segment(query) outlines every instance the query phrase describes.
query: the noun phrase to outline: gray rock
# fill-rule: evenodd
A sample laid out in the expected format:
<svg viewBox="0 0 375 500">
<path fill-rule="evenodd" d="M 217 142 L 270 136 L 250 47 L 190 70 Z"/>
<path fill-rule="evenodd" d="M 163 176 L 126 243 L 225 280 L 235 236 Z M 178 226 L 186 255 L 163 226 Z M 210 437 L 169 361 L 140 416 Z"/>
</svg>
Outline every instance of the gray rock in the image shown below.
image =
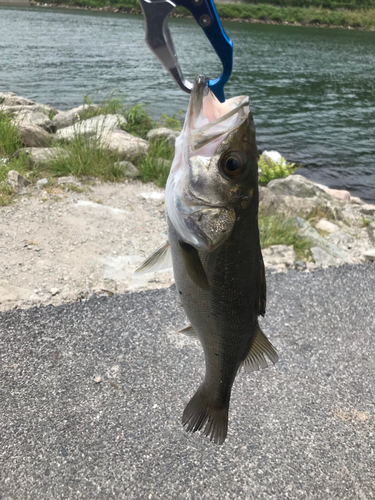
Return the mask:
<svg viewBox="0 0 375 500">
<path fill-rule="evenodd" d="M 265 265 L 268 268 L 272 267 L 278 270 L 282 270 L 285 268 L 289 268 L 293 266 L 295 261 L 295 254 L 294 250 L 292 246 L 280 245 L 274 245 L 269 247 L 262 250 L 262 253 Z"/>
<path fill-rule="evenodd" d="M 44 129 L 48 132 L 52 133 L 55 129 L 53 123 L 45 113 L 32 109 L 25 108 L 14 115 L 14 121 L 17 123 L 26 123 L 38 126 Z"/>
<path fill-rule="evenodd" d="M 339 227 L 335 224 L 331 223 L 331 222 L 324 218 L 323 218 L 316 224 L 316 228 L 327 232 L 329 233 L 333 233 L 339 231 Z"/>
<path fill-rule="evenodd" d="M 280 211 L 280 205 L 282 201 L 281 197 L 274 194 L 271 190 L 266 187 L 259 186 L 259 212 L 265 215 L 274 215 Z"/>
<path fill-rule="evenodd" d="M 327 200 L 332 199 L 327 193 L 316 184 L 300 175 L 291 175 L 286 178 L 273 180 L 267 184 L 267 188 L 277 195 L 285 195 L 294 196 L 302 198 L 311 198 L 316 197 Z"/>
<path fill-rule="evenodd" d="M 21 140 L 25 146 L 30 147 L 47 147 L 51 144 L 52 140 L 51 135 L 46 132 L 46 130 L 39 126 L 23 121 L 22 122 L 18 122 L 16 126 L 20 136 Z"/>
<path fill-rule="evenodd" d="M 161 127 L 150 130 L 147 135 L 147 139 L 150 141 L 163 139 L 167 141 L 167 142 L 170 146 L 174 146 L 176 138 L 180 135 L 180 132 L 164 127 Z"/>
<path fill-rule="evenodd" d="M 18 158 L 20 154 L 25 153 L 29 158 L 29 162 L 31 166 L 43 167 L 47 167 L 51 161 L 59 156 L 69 154 L 62 148 L 54 147 L 52 148 L 22 148 L 18 150 L 14 153 L 10 159 L 11 160 L 14 158 Z"/>
<path fill-rule="evenodd" d="M 353 244 L 355 240 L 353 236 L 346 232 L 342 231 L 338 231 L 336 232 L 331 234 L 326 237 L 325 240 L 334 244 L 347 247 Z"/>
<path fill-rule="evenodd" d="M 296 235 L 298 237 L 306 240 L 314 246 L 318 246 L 325 249 L 326 245 L 324 239 L 320 235 L 309 223 L 300 217 L 295 217 L 291 219 L 293 224 L 299 229 Z"/>
<path fill-rule="evenodd" d="M 57 180 L 57 184 L 60 185 L 73 185 L 77 187 L 81 187 L 82 185 L 74 176 L 70 175 L 71 176 L 67 176 L 59 177 Z"/>
<path fill-rule="evenodd" d="M 15 193 L 20 194 L 24 193 L 27 186 L 31 183 L 25 179 L 20 173 L 14 170 L 10 170 L 7 175 L 6 182 L 13 190 Z"/>
<path fill-rule="evenodd" d="M 375 262 L 375 249 L 372 249 L 367 251 L 362 254 L 366 261 L 373 262 Z"/>
<path fill-rule="evenodd" d="M 38 189 L 42 189 L 44 186 L 48 184 L 48 179 L 44 178 L 42 178 L 37 181 L 36 185 Z"/>
<path fill-rule="evenodd" d="M 10 93 L 2 94 L 2 103 L 3 105 L 12 106 L 16 105 L 27 106 L 33 105 L 36 103 L 35 102 L 27 98 L 20 96 L 15 95 L 13 92 L 8 92 Z"/>
<path fill-rule="evenodd" d="M 302 271 L 306 269 L 307 267 L 306 263 L 302 261 L 295 261 L 294 266 L 295 269 L 299 271 Z"/>
<path fill-rule="evenodd" d="M 109 151 L 118 153 L 121 160 L 132 160 L 133 158 L 146 155 L 149 146 L 147 141 L 132 135 L 122 130 L 114 131 L 103 132 L 100 138 L 100 143 L 102 147 L 108 149 Z"/>
<path fill-rule="evenodd" d="M 123 169 L 124 173 L 125 176 L 131 178 L 136 178 L 140 176 L 140 173 L 138 169 L 131 162 L 127 161 L 121 161 L 120 163 L 119 161 L 119 166 Z"/>
<path fill-rule="evenodd" d="M 328 242 L 325 242 L 325 250 L 340 263 L 340 264 L 349 262 L 349 260 L 350 254 L 345 250 L 344 250 L 333 244 Z"/>
<path fill-rule="evenodd" d="M 11 115 L 17 115 L 19 112 L 24 111 L 40 112 L 44 114 L 49 117 L 50 113 L 57 113 L 58 111 L 54 108 L 50 106 L 42 104 L 37 103 L 33 103 L 33 104 L 29 106 L 21 105 L 6 105 L 0 104 L 0 110 L 5 112 Z"/>
<path fill-rule="evenodd" d="M 373 222 L 372 222 L 367 226 L 367 230 L 369 235 L 369 237 L 373 245 L 375 245 L 375 221 Z"/>
<path fill-rule="evenodd" d="M 375 205 L 369 204 L 365 204 L 361 206 L 360 211 L 362 214 L 366 215 L 375 216 Z"/>
<path fill-rule="evenodd" d="M 88 105 L 85 104 L 67 111 L 61 111 L 55 115 L 52 121 L 57 131 L 62 128 L 68 127 L 79 121 L 81 115 L 88 111 L 95 111 L 100 107 L 92 104 Z"/>
<path fill-rule="evenodd" d="M 325 250 L 322 248 L 318 246 L 314 246 L 310 248 L 317 267 L 326 267 L 331 266 L 338 265 L 338 263 L 336 259 Z"/>
<path fill-rule="evenodd" d="M 103 132 L 120 129 L 122 125 L 126 125 L 126 119 L 120 115 L 102 115 L 80 121 L 71 126 L 58 130 L 55 135 L 56 139 L 72 140 L 74 137 L 82 135 L 99 137 Z"/>
<path fill-rule="evenodd" d="M 328 200 L 323 197 L 304 198 L 296 196 L 291 196 L 287 195 L 285 196 L 280 196 L 278 212 L 288 216 L 299 215 L 306 218 L 316 214 L 321 217 L 326 217 L 336 219 L 342 219 L 342 214 L 340 209 Z"/>
<path fill-rule="evenodd" d="M 316 184 L 334 199 L 341 202 L 347 203 L 351 201 L 351 196 L 349 192 L 350 191 L 344 190 L 332 189 L 320 184 Z"/>
<path fill-rule="evenodd" d="M 368 250 L 362 254 L 362 258 L 363 257 L 369 262 L 375 262 L 375 249 L 370 249 L 372 250 Z"/>
</svg>

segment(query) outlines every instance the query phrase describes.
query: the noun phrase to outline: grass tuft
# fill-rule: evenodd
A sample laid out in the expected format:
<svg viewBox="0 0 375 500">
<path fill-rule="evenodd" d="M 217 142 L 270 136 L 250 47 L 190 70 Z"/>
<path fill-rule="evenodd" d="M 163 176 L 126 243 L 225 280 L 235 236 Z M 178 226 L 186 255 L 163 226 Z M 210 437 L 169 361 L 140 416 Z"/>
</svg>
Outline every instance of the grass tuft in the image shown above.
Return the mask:
<svg viewBox="0 0 375 500">
<path fill-rule="evenodd" d="M 12 123 L 10 118 L 8 114 L 0 110 L 0 158 L 7 158 L 12 155 L 15 151 L 23 146 L 16 128 Z"/>
<path fill-rule="evenodd" d="M 311 246 L 310 242 L 297 236 L 299 229 L 293 222 L 292 219 L 285 219 L 284 217 L 276 215 L 272 216 L 262 216 L 260 213 L 259 218 L 259 225 L 261 248 L 266 248 L 275 245 L 282 245 L 293 246 L 297 259 L 305 261 L 310 260 L 311 256 L 310 250 Z"/>
<path fill-rule="evenodd" d="M 68 143 L 61 145 L 62 151 L 57 157 L 51 160 L 48 169 L 55 177 L 72 175 L 76 177 L 89 176 L 96 177 L 105 181 L 121 181 L 124 177 L 124 171 L 119 165 L 120 160 L 117 153 L 112 153 L 101 147 L 99 138 L 91 138 L 84 135 L 77 136 Z"/>
<path fill-rule="evenodd" d="M 162 140 L 163 141 L 153 141 L 149 147 L 148 154 L 139 162 L 137 166 L 140 172 L 140 179 L 144 182 L 148 182 L 153 181 L 158 187 L 165 187 L 174 155 L 174 148 L 168 145 L 166 141 Z"/>
</svg>

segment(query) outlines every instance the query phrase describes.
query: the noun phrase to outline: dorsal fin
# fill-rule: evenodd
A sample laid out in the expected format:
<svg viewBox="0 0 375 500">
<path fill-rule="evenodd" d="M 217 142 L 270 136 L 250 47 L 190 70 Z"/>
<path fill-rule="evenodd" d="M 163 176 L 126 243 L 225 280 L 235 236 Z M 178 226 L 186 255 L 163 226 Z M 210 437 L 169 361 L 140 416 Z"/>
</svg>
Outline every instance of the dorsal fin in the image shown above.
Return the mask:
<svg viewBox="0 0 375 500">
<path fill-rule="evenodd" d="M 167 241 L 162 245 L 149 256 L 135 272 L 134 274 L 144 274 L 164 270 L 172 267 L 172 263 L 171 256 L 170 246 L 168 241 Z"/>
<path fill-rule="evenodd" d="M 244 371 L 249 373 L 256 370 L 267 368 L 268 364 L 266 360 L 265 355 L 266 355 L 274 365 L 278 360 L 278 355 L 276 351 L 261 329 L 258 324 L 256 330 L 255 337 L 252 344 L 248 354 L 244 361 L 242 363 L 240 367 L 244 369 Z"/>
</svg>

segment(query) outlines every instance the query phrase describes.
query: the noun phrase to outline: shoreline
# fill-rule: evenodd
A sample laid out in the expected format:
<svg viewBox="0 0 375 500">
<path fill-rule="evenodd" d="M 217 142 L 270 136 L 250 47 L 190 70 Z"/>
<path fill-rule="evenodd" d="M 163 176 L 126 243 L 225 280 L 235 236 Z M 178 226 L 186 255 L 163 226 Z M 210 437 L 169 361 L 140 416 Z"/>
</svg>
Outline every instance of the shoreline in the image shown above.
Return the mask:
<svg viewBox="0 0 375 500">
<path fill-rule="evenodd" d="M 280 21 L 269 19 L 243 18 L 237 17 L 220 16 L 221 21 L 238 22 L 252 24 L 265 24 L 289 26 L 304 27 L 327 28 L 364 31 L 375 31 L 375 27 L 366 28 L 362 26 L 346 25 L 348 26 L 325 23 L 322 23 L 314 21 L 304 23 L 284 21 Z M 67 9 L 89 11 L 107 12 L 115 14 L 143 15 L 141 9 L 122 7 L 113 7 L 109 5 L 104 7 L 81 6 L 65 4 L 44 3 L 36 2 L 30 3 L 30 7 L 61 9 Z M 186 14 L 179 12 L 172 12 L 169 17 L 178 18 L 194 19 L 192 15 Z"/>
</svg>

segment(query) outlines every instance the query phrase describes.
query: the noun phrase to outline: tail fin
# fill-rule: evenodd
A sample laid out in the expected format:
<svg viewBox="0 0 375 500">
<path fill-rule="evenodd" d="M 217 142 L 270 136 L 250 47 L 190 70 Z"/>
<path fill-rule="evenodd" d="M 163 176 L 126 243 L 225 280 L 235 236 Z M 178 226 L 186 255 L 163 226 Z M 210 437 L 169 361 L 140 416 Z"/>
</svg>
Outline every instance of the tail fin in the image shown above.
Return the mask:
<svg viewBox="0 0 375 500">
<path fill-rule="evenodd" d="M 182 419 L 182 423 L 188 432 L 195 432 L 202 429 L 204 434 L 212 441 L 216 444 L 223 444 L 227 436 L 228 420 L 228 406 L 221 408 L 215 408 L 211 406 L 207 398 L 200 387 L 187 405 L 183 413 Z"/>
</svg>

